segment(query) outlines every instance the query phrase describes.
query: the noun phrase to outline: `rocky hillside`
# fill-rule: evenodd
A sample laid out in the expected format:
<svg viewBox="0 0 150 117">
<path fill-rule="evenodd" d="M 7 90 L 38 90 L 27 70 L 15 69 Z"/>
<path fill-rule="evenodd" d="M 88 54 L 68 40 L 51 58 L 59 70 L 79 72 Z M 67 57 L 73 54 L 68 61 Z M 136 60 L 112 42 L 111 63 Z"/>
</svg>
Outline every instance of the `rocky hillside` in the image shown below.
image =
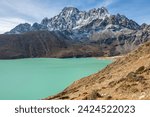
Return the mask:
<svg viewBox="0 0 150 117">
<path fill-rule="evenodd" d="M 62 92 L 60 94 L 46 98 L 47 99 L 60 99 L 83 100 L 90 100 L 94 99 L 99 100 L 104 99 L 108 100 L 113 99 L 134 99 L 138 100 L 145 99 L 150 99 L 150 42 L 147 42 L 136 50 L 130 53 L 124 57 L 120 58 L 110 65 L 101 71 L 97 73 L 77 81 L 67 88 Z"/>
<path fill-rule="evenodd" d="M 96 43 L 100 45 L 102 49 L 103 53 L 104 51 L 104 56 L 111 56 L 116 55 L 125 54 L 135 49 L 140 45 L 150 40 L 150 30 L 149 25 L 143 24 L 139 30 L 132 30 L 126 29 L 128 30 L 123 30 L 115 32 L 108 30 L 100 32 L 94 34 L 90 37 L 90 41 L 93 43 Z"/>
<path fill-rule="evenodd" d="M 78 41 L 74 41 L 60 32 L 58 31 L 53 32 L 47 31 L 41 31 L 37 32 L 30 32 L 22 34 L 16 35 L 18 34 L 12 35 L 0 35 L 0 59 L 11 59 L 22 58 L 41 57 L 55 57 L 59 58 L 78 57 L 83 57 L 98 56 L 102 56 L 102 53 L 98 45 L 94 45 L 86 43 L 83 43 Z"/>
<path fill-rule="evenodd" d="M 87 57 L 108 56 L 113 56 L 125 54 L 137 48 L 141 44 L 150 40 L 150 33 L 149 26 L 144 24 L 142 29 L 133 31 L 134 30 L 126 30 L 118 32 L 106 31 L 105 31 L 92 35 L 89 40 L 75 40 L 67 36 L 63 33 L 59 31 L 34 31 L 21 34 L 11 34 L 7 35 L 7 34 L 0 35 L 0 59 L 6 59 L 21 58 L 42 57 L 53 57 L 60 58 L 81 57 Z"/>
</svg>

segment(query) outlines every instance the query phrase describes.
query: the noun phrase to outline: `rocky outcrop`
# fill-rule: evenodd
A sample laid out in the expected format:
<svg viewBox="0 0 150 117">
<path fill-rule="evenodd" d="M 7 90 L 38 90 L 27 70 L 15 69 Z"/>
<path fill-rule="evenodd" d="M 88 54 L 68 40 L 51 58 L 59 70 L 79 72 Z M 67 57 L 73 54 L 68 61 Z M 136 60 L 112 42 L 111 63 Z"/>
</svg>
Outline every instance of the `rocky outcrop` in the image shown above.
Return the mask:
<svg viewBox="0 0 150 117">
<path fill-rule="evenodd" d="M 46 98 L 51 100 L 58 99 L 63 99 L 63 97 L 68 97 L 64 99 L 75 100 L 90 100 L 94 99 L 99 100 L 103 99 L 110 100 L 115 99 L 119 100 L 134 99 L 138 100 L 145 99 L 150 99 L 150 42 L 147 42 L 136 50 L 123 57 L 118 59 L 113 63 L 107 66 L 106 68 L 99 72 L 90 76 L 86 77 L 74 82 L 73 84 L 57 95 Z"/>
</svg>

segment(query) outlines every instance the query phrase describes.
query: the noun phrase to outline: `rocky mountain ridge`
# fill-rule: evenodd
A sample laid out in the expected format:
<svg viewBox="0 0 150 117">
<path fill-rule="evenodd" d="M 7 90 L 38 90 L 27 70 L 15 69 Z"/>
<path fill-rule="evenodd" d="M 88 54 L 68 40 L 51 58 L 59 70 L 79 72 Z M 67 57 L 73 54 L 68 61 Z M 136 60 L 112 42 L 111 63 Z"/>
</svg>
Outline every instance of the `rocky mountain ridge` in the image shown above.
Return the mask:
<svg viewBox="0 0 150 117">
<path fill-rule="evenodd" d="M 105 7 L 100 8 L 96 9 L 95 8 L 88 11 L 81 11 L 76 8 L 72 7 L 65 7 L 59 14 L 50 19 L 46 18 L 43 19 L 40 24 L 36 23 L 35 23 L 31 26 L 29 23 L 21 24 L 17 26 L 9 32 L 5 33 L 8 34 L 18 34 L 33 31 L 41 31 L 45 30 L 50 31 L 62 31 L 66 34 L 73 39 L 80 39 L 87 38 L 91 35 L 97 32 L 100 32 L 105 30 L 118 31 L 125 29 L 136 30 L 140 29 L 140 26 L 134 21 L 129 19 L 123 15 L 118 14 L 116 15 L 111 15 Z"/>
</svg>

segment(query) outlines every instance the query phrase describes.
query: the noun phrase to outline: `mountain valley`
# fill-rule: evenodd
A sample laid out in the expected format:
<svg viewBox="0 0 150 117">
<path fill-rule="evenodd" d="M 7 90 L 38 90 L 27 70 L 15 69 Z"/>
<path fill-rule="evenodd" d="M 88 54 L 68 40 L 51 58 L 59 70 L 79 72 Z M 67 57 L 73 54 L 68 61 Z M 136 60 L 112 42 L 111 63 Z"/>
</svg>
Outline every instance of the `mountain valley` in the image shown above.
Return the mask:
<svg viewBox="0 0 150 117">
<path fill-rule="evenodd" d="M 116 15 L 111 15 L 105 7 L 100 8 L 96 9 L 95 8 L 88 11 L 81 11 L 76 8 L 72 7 L 65 7 L 59 14 L 50 19 L 46 18 L 43 19 L 39 25 L 39 23 L 35 23 L 31 25 L 27 23 L 23 24 L 20 24 L 10 31 L 4 34 L 0 35 L 0 58 L 3 59 L 26 58 L 41 57 L 63 58 L 78 57 L 89 57 L 106 56 L 110 56 L 123 55 L 137 48 L 137 47 L 145 42 L 149 41 L 150 33 L 150 26 L 146 24 L 139 25 L 134 21 L 127 18 L 126 16 L 118 14 Z"/>
</svg>

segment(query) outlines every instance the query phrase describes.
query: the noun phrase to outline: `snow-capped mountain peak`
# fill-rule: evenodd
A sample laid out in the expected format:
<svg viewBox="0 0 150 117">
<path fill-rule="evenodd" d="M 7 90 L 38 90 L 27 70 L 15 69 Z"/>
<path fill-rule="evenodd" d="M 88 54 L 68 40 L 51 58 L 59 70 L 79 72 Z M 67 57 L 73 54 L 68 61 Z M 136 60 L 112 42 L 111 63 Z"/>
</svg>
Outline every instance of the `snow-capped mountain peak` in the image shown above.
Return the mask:
<svg viewBox="0 0 150 117">
<path fill-rule="evenodd" d="M 97 9 L 95 8 L 90 10 L 89 12 L 90 16 L 97 16 L 102 17 L 109 16 L 110 15 L 108 11 L 105 7 L 101 7 L 103 8 L 99 8 Z"/>
<path fill-rule="evenodd" d="M 76 14 L 80 12 L 77 8 L 73 7 L 65 7 L 60 14 L 65 14 L 72 15 Z"/>
<path fill-rule="evenodd" d="M 60 14 L 48 20 L 49 19 L 44 20 L 47 21 L 48 30 L 70 30 L 77 29 L 86 25 L 92 22 L 93 20 L 98 19 L 103 19 L 107 16 L 110 16 L 110 14 L 109 14 L 107 9 L 103 7 L 101 8 L 89 10 L 88 12 L 83 11 L 79 11 L 77 8 L 71 7 L 65 7 L 60 13 Z"/>
<path fill-rule="evenodd" d="M 59 14 L 49 19 L 47 17 L 42 20 L 40 24 L 36 23 L 35 23 L 31 26 L 26 24 L 24 25 L 19 25 L 13 29 L 9 32 L 6 34 L 17 34 L 32 31 L 46 30 L 51 31 L 56 31 L 69 32 L 66 34 L 70 34 L 69 36 L 72 38 L 77 38 L 79 39 L 88 37 L 92 34 L 96 32 L 100 32 L 104 30 L 109 30 L 116 31 L 124 29 L 124 28 L 127 29 L 135 30 L 140 28 L 140 27 L 137 23 L 132 20 L 131 20 L 124 16 L 119 14 L 115 15 L 111 15 L 105 7 L 97 8 L 98 9 L 95 8 L 88 11 L 81 11 L 74 7 L 66 7 L 62 9 L 62 10 Z"/>
</svg>

